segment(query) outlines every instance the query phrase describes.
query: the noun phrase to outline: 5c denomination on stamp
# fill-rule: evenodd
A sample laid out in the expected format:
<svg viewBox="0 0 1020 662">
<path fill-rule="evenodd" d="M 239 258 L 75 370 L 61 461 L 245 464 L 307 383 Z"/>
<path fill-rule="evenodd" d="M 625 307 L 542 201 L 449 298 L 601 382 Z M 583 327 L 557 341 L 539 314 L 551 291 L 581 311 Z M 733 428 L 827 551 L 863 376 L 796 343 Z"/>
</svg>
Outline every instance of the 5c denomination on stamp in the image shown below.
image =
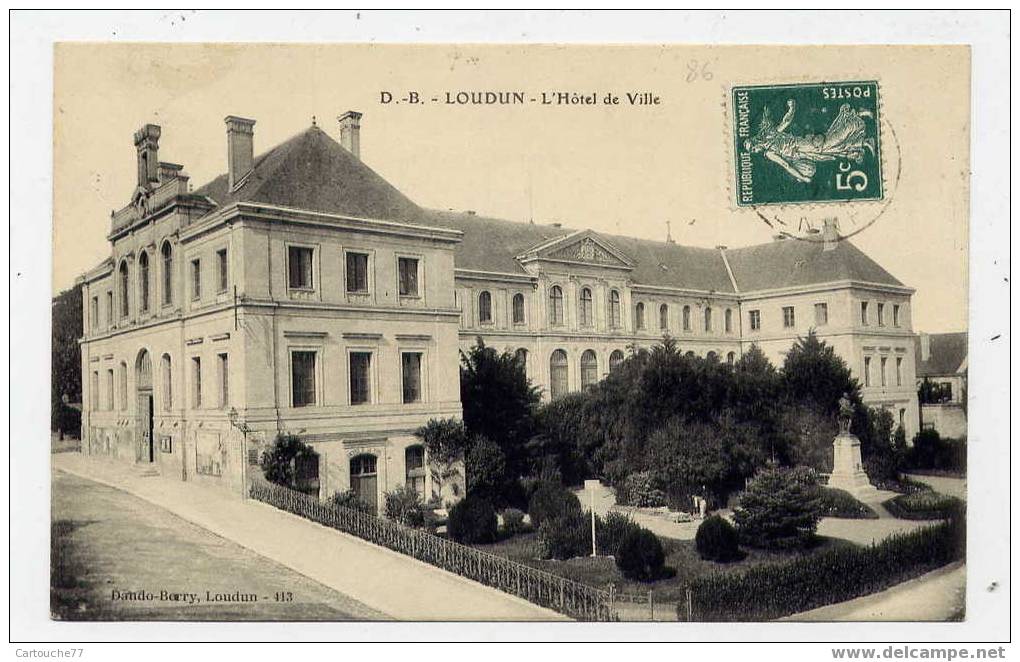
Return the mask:
<svg viewBox="0 0 1020 662">
<path fill-rule="evenodd" d="M 877 81 L 857 81 L 733 87 L 732 93 L 733 134 L 735 153 L 736 201 L 739 206 L 879 200 L 883 198 L 879 120 L 879 87 Z"/>
</svg>

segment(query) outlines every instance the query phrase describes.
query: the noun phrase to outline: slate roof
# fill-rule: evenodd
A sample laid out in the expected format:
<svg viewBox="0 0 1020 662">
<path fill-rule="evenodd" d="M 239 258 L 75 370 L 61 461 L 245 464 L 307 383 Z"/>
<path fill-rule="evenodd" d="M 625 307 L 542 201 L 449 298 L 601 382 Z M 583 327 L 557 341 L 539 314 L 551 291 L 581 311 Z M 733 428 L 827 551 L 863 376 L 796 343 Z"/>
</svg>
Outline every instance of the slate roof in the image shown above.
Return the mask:
<svg viewBox="0 0 1020 662">
<path fill-rule="evenodd" d="M 921 361 L 921 336 L 915 336 L 916 376 L 921 377 L 926 377 L 956 374 L 968 356 L 968 332 L 956 332 L 953 333 L 929 334 L 930 348 L 930 356 L 928 361 Z"/>
<path fill-rule="evenodd" d="M 226 173 L 193 192 L 208 197 L 221 206 L 236 201 L 270 204 L 313 211 L 455 229 L 463 232 L 463 241 L 455 247 L 455 265 L 462 269 L 519 274 L 526 273 L 515 257 L 549 240 L 573 233 L 572 229 L 550 225 L 516 222 L 468 214 L 422 209 L 318 127 L 313 126 L 255 158 L 253 169 L 235 192 L 228 189 Z M 821 242 L 787 240 L 725 251 L 740 291 L 782 288 L 848 279 L 902 286 L 899 281 L 845 239 L 833 251 L 823 252 Z M 720 250 L 597 233 L 633 260 L 632 280 L 640 284 L 732 293 L 734 288 Z"/>
<path fill-rule="evenodd" d="M 252 171 L 236 191 L 229 191 L 226 173 L 193 192 L 211 198 L 220 206 L 238 201 L 270 204 L 364 218 L 419 223 L 422 210 L 388 182 L 315 125 L 256 158 Z"/>
<path fill-rule="evenodd" d="M 899 286 L 904 286 L 901 282 L 847 240 L 838 241 L 834 250 L 824 251 L 822 241 L 811 241 L 788 238 L 780 241 L 740 248 L 728 249 L 726 255 L 741 292 L 799 286 L 843 280 L 851 280 Z"/>
</svg>

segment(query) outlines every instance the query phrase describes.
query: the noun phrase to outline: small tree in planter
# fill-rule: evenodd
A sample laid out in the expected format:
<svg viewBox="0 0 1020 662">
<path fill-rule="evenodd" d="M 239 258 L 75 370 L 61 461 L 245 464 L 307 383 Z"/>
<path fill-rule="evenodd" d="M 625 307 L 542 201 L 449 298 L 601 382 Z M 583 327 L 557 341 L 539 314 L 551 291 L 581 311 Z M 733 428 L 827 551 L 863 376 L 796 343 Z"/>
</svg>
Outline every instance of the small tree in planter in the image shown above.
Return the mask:
<svg viewBox="0 0 1020 662">
<path fill-rule="evenodd" d="M 464 474 L 464 460 L 469 444 L 469 438 L 463 423 L 453 418 L 446 419 L 430 419 L 427 424 L 417 429 L 415 434 L 422 442 L 426 450 L 426 456 L 430 467 L 434 467 L 440 478 L 439 488 L 441 499 L 444 503 L 455 502 L 463 498 L 466 488 L 466 482 Z"/>
<path fill-rule="evenodd" d="M 733 517 L 742 541 L 753 546 L 774 549 L 792 549 L 809 547 L 815 540 L 815 532 L 822 513 L 820 486 L 815 472 L 807 467 L 788 469 L 771 466 L 763 470 L 749 482 L 747 489 L 740 495 L 740 505 L 734 512 Z"/>
</svg>

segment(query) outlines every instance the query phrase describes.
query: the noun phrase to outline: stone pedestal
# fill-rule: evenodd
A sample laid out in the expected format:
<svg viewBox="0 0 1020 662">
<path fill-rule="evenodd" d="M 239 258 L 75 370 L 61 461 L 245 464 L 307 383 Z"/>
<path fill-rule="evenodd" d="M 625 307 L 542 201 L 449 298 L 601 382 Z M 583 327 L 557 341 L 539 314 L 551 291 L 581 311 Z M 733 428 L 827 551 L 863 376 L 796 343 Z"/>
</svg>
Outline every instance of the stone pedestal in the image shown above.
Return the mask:
<svg viewBox="0 0 1020 662">
<path fill-rule="evenodd" d="M 834 450 L 833 469 L 828 481 L 828 486 L 844 490 L 856 496 L 876 490 L 870 483 L 869 479 L 863 468 L 859 439 L 854 434 L 842 433 L 835 438 L 833 446 Z"/>
</svg>

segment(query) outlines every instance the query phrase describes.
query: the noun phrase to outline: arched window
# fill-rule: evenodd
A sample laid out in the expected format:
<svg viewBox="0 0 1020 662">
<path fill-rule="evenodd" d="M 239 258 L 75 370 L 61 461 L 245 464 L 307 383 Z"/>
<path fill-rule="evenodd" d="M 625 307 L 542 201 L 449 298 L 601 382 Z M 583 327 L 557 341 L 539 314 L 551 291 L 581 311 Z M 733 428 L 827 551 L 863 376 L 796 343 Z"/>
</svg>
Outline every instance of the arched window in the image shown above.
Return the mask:
<svg viewBox="0 0 1020 662">
<path fill-rule="evenodd" d="M 706 307 L 704 313 L 704 331 L 709 334 L 712 330 L 712 312 L 713 312 L 711 307 Z"/>
<path fill-rule="evenodd" d="M 527 360 L 528 352 L 526 348 L 520 348 L 515 351 L 515 359 L 520 366 L 523 371 L 527 376 Z"/>
<path fill-rule="evenodd" d="M 694 351 L 687 351 L 685 354 L 685 356 L 689 358 L 693 358 L 697 356 L 696 355 Z"/>
<path fill-rule="evenodd" d="M 149 309 L 149 293 L 150 289 L 149 266 L 149 262 L 148 253 L 143 251 L 139 257 L 139 264 L 140 310 L 147 313 Z"/>
<path fill-rule="evenodd" d="M 525 324 L 525 303 L 524 294 L 518 293 L 513 296 L 512 303 L 512 320 L 514 324 Z"/>
<path fill-rule="evenodd" d="M 682 312 L 682 327 L 684 331 L 691 331 L 691 310 L 689 305 L 684 305 Z"/>
<path fill-rule="evenodd" d="M 726 308 L 724 315 L 724 329 L 725 333 L 732 333 L 732 309 Z"/>
<path fill-rule="evenodd" d="M 581 289 L 580 298 L 580 322 L 582 326 L 589 327 L 593 325 L 592 302 L 592 291 L 586 287 Z"/>
<path fill-rule="evenodd" d="M 735 353 L 731 351 L 727 355 L 727 363 L 731 366 L 735 364 Z"/>
<path fill-rule="evenodd" d="M 717 358 L 717 354 L 713 351 L 709 351 L 706 356 L 706 359 L 710 360 L 714 360 Z"/>
<path fill-rule="evenodd" d="M 609 360 L 609 367 L 610 371 L 617 369 L 621 365 L 624 360 L 624 353 L 618 349 L 613 351 L 610 355 Z"/>
<path fill-rule="evenodd" d="M 668 304 L 661 304 L 659 311 L 659 325 L 661 330 L 668 330 Z"/>
<path fill-rule="evenodd" d="M 581 387 L 584 388 L 595 384 L 598 380 L 598 362 L 597 357 L 594 351 L 589 349 L 583 352 L 580 360 L 581 378 Z"/>
<path fill-rule="evenodd" d="M 568 363 L 566 351 L 559 349 L 553 352 L 550 359 L 550 397 L 554 399 L 566 394 L 568 391 Z"/>
<path fill-rule="evenodd" d="M 122 318 L 129 316 L 129 269 L 126 261 L 122 261 L 119 269 L 120 287 L 120 309 Z"/>
<path fill-rule="evenodd" d="M 479 322 L 483 324 L 492 323 L 492 305 L 491 294 L 487 291 L 482 291 L 479 296 Z"/>
<path fill-rule="evenodd" d="M 161 247 L 162 267 L 162 303 L 167 306 L 173 302 L 173 250 L 169 242 L 164 242 Z"/>
<path fill-rule="evenodd" d="M 425 492 L 425 450 L 423 445 L 411 445 L 405 451 L 405 484 L 408 489 L 414 491 L 424 502 Z"/>
<path fill-rule="evenodd" d="M 354 457 L 350 460 L 350 484 L 352 489 L 360 502 L 368 508 L 370 513 L 376 513 L 378 509 L 377 470 L 377 459 L 375 455 L 367 454 L 362 454 Z"/>
<path fill-rule="evenodd" d="M 617 329 L 621 327 L 621 321 L 620 308 L 621 300 L 620 293 L 615 290 L 611 290 L 609 300 L 609 320 L 611 328 Z"/>
<path fill-rule="evenodd" d="M 554 286 L 550 289 L 549 302 L 549 319 L 551 325 L 563 325 L 563 298 L 562 289 L 558 286 Z"/>
<path fill-rule="evenodd" d="M 635 325 L 636 329 L 641 330 L 645 330 L 645 307 L 643 302 L 638 302 L 635 308 Z"/>
<path fill-rule="evenodd" d="M 162 386 L 161 391 L 162 407 L 164 411 L 168 411 L 172 409 L 173 404 L 172 383 L 172 374 L 171 359 L 169 354 L 163 354 L 161 360 L 161 382 Z"/>
</svg>

